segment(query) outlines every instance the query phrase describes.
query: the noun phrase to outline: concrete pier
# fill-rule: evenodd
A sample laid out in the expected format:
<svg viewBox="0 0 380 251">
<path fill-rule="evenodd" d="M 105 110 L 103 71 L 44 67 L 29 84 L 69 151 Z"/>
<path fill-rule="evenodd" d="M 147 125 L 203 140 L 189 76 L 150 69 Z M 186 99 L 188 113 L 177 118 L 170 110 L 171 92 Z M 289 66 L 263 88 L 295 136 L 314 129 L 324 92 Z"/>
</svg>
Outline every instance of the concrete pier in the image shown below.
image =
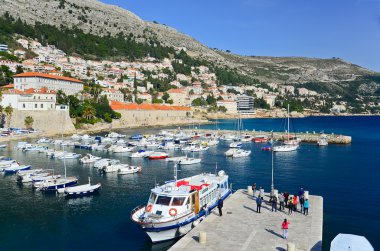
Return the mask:
<svg viewBox="0 0 380 251">
<path fill-rule="evenodd" d="M 352 141 L 352 137 L 350 136 L 338 134 L 330 133 L 332 134 L 325 134 L 327 138 L 329 144 L 350 144 Z M 320 133 L 314 132 L 299 132 L 295 133 L 291 132 L 290 135 L 295 135 L 301 138 L 303 142 L 316 143 L 321 137 Z M 185 129 L 184 131 L 191 133 L 191 132 L 201 134 L 214 134 L 220 136 L 228 134 L 236 134 L 236 130 L 214 130 L 196 129 L 198 130 L 192 129 Z M 242 135 L 260 136 L 264 136 L 271 137 L 272 132 L 259 131 L 242 131 Z M 287 134 L 284 132 L 273 132 L 273 136 L 275 140 L 282 140 L 287 139 Z"/>
<path fill-rule="evenodd" d="M 170 249 L 171 251 L 184 250 L 266 250 L 286 250 L 294 244 L 295 250 L 307 250 L 320 251 L 322 247 L 323 205 L 323 198 L 319 196 L 309 195 L 310 206 L 308 217 L 298 212 L 294 212 L 289 216 L 287 207 L 284 212 L 271 212 L 271 205 L 264 202 L 261 209 L 261 213 L 256 213 L 256 205 L 255 198 L 248 194 L 246 190 L 238 190 L 229 198 L 225 201 L 223 209 L 223 217 L 218 216 L 217 209 L 213 210 L 208 217 L 181 239 Z M 285 218 L 290 221 L 289 230 L 289 235 L 287 240 L 282 238 L 282 233 L 281 224 Z M 204 244 L 199 242 L 200 233 L 206 233 L 207 237 Z M 264 200 L 269 202 L 269 194 L 265 194 Z M 299 204 L 297 209 L 300 210 Z"/>
</svg>

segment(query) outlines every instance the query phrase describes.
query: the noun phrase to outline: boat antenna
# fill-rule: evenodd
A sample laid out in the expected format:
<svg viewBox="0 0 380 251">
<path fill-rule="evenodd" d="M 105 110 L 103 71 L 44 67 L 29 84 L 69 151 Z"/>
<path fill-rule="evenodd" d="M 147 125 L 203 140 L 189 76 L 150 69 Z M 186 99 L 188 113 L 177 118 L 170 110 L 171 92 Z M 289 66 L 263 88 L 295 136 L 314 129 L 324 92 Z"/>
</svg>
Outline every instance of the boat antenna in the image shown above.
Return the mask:
<svg viewBox="0 0 380 251">
<path fill-rule="evenodd" d="M 215 172 L 215 176 L 217 174 L 217 170 L 218 168 L 217 163 L 216 161 Z"/>
<path fill-rule="evenodd" d="M 61 142 L 62 146 L 62 149 L 63 153 L 62 158 L 63 156 L 64 172 L 65 178 L 67 178 L 66 164 L 65 159 L 65 154 L 64 145 L 65 145 L 63 141 L 63 126 L 65 122 L 65 116 L 62 116 L 63 120 L 63 122 L 61 126 L 61 132 L 62 144 Z M 65 112 L 65 111 L 66 110 L 62 111 Z M 68 108 L 68 105 L 67 106 Z"/>
</svg>

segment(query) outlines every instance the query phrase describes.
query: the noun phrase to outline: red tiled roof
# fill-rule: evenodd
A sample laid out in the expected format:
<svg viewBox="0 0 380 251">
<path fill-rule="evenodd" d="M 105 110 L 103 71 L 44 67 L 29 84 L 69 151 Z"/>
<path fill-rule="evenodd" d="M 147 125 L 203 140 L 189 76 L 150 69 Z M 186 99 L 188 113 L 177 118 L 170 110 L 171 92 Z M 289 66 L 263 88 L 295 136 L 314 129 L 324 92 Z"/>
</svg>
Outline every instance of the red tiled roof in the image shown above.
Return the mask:
<svg viewBox="0 0 380 251">
<path fill-rule="evenodd" d="M 13 76 L 16 77 L 37 77 L 53 79 L 68 81 L 72 82 L 81 83 L 82 83 L 82 81 L 72 78 L 68 77 L 58 76 L 42 73 L 34 72 L 25 72 L 27 73 L 23 73 L 19 74 Z"/>
<path fill-rule="evenodd" d="M 53 90 L 50 90 L 45 87 L 39 89 L 30 88 L 23 91 L 15 89 L 10 89 L 3 92 L 5 94 L 31 94 L 35 93 L 42 94 L 55 94 L 57 93 Z"/>
<path fill-rule="evenodd" d="M 190 111 L 191 109 L 190 107 L 180 106 L 171 106 L 156 104 L 147 104 L 141 103 L 143 104 L 131 103 L 126 103 L 115 101 L 111 101 L 111 108 L 114 110 L 168 110 L 181 111 L 179 110 L 186 111 Z"/>
<path fill-rule="evenodd" d="M 14 84 L 10 84 L 12 83 L 8 84 L 2 87 L 3 88 L 14 88 Z"/>
<path fill-rule="evenodd" d="M 186 89 L 182 88 L 180 89 L 171 89 L 166 92 L 169 93 L 175 93 L 173 94 L 178 93 L 184 94 L 185 92 L 186 94 Z"/>
</svg>

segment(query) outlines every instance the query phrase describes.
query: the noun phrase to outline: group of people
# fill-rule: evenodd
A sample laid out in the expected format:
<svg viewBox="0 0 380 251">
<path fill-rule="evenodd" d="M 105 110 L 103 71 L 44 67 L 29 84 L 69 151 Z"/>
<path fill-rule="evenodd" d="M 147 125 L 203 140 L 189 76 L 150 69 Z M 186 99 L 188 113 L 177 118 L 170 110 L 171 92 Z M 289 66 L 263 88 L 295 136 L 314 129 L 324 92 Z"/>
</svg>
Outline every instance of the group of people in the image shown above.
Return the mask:
<svg viewBox="0 0 380 251">
<path fill-rule="evenodd" d="M 298 194 L 291 195 L 287 192 L 272 195 L 270 198 L 269 203 L 271 203 L 271 211 L 277 212 L 277 208 L 279 211 L 283 211 L 287 206 L 289 215 L 293 213 L 298 211 L 298 204 L 300 204 L 300 212 L 304 214 L 304 215 L 308 215 L 309 207 L 309 200 L 305 196 L 305 192 L 303 188 L 299 189 Z M 253 193 L 254 197 L 258 191 L 256 199 L 257 209 L 257 213 L 261 213 L 261 206 L 264 201 L 264 191 L 261 186 L 257 192 L 256 187 L 256 182 L 252 186 Z"/>
<path fill-rule="evenodd" d="M 288 214 L 290 215 L 294 212 L 298 212 L 298 204 L 300 204 L 300 213 L 303 213 L 304 215 L 308 215 L 309 207 L 309 201 L 307 197 L 305 197 L 305 192 L 303 188 L 300 188 L 297 194 L 292 195 L 287 192 L 272 195 L 270 198 L 269 203 L 271 203 L 271 211 L 277 212 L 277 208 L 280 211 L 285 211 L 285 207 L 289 208 L 288 209 Z M 261 186 L 257 192 L 256 187 L 256 182 L 252 186 L 253 193 L 254 197 L 258 191 L 256 199 L 257 213 L 261 213 L 261 206 L 264 201 L 264 191 Z M 281 225 L 283 233 L 283 238 L 286 239 L 288 238 L 288 234 L 289 226 L 290 222 L 285 218 Z"/>
</svg>

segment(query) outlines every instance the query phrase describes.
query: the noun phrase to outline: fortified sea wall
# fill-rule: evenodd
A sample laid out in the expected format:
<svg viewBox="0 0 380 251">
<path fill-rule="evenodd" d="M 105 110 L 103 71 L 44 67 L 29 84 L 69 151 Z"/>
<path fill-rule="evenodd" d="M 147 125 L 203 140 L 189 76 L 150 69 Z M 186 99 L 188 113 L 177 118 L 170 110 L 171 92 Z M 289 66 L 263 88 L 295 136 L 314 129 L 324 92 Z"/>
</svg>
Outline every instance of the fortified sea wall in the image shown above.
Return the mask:
<svg viewBox="0 0 380 251">
<path fill-rule="evenodd" d="M 36 130 L 46 133 L 57 133 L 55 134 L 64 133 L 66 134 L 75 132 L 75 128 L 70 118 L 68 110 L 60 110 L 38 111 L 27 111 L 14 109 L 12 115 L 10 123 L 10 127 L 25 128 L 25 118 L 30 115 L 34 120 L 32 127 Z"/>
</svg>

